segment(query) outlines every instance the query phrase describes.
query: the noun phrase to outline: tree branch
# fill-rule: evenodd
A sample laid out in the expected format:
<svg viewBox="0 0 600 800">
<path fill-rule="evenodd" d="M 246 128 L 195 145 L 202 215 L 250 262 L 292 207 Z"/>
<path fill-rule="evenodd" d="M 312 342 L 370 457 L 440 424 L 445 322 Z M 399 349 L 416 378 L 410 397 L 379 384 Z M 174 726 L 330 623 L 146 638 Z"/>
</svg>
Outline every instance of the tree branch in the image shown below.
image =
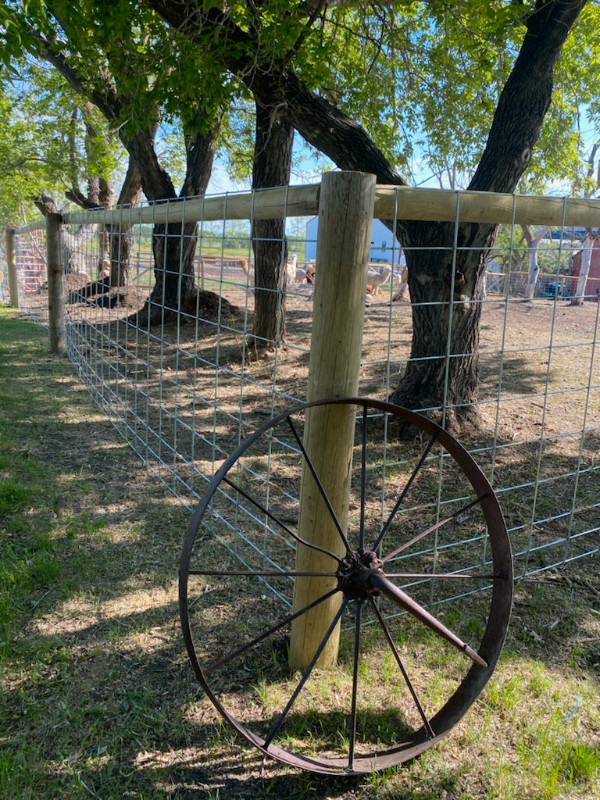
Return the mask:
<svg viewBox="0 0 600 800">
<path fill-rule="evenodd" d="M 545 115 L 550 104 L 553 88 L 553 70 L 564 43 L 587 0 L 537 0 L 535 9 L 526 22 L 527 30 L 518 55 L 510 75 L 501 93 L 483 155 L 468 188 L 475 190 L 499 192 L 512 192 L 529 163 L 534 146 L 538 140 Z"/>
<path fill-rule="evenodd" d="M 312 8 L 308 7 L 309 16 L 303 29 L 292 46 L 288 51 L 283 60 L 282 66 L 286 67 L 297 54 L 308 35 L 314 24 L 327 4 L 327 0 L 318 0 L 314 3 Z"/>
<path fill-rule="evenodd" d="M 42 194 L 31 197 L 31 199 L 34 204 L 40 211 L 44 217 L 51 213 L 60 213 L 60 210 L 54 198 L 46 195 L 42 193 Z"/>
<path fill-rule="evenodd" d="M 78 187 L 73 187 L 72 189 L 65 191 L 65 195 L 66 199 L 87 210 L 98 209 L 98 204 L 91 201 L 82 193 Z"/>
<path fill-rule="evenodd" d="M 42 34 L 29 27 L 29 34 L 38 44 L 40 57 L 52 64 L 74 90 L 79 94 L 90 99 L 93 104 L 97 106 L 107 119 L 111 121 L 118 121 L 123 108 L 123 104 L 118 97 L 114 88 L 108 80 L 104 81 L 102 88 L 92 86 L 89 82 L 81 76 L 69 62 L 67 57 L 63 52 L 56 49 L 56 45 L 47 40 Z"/>
<path fill-rule="evenodd" d="M 313 92 L 290 68 L 273 62 L 270 55 L 266 64 L 262 64 L 260 44 L 233 22 L 226 13 L 214 7 L 202 11 L 192 0 L 142 0 L 148 7 L 152 8 L 177 31 L 204 48 L 209 48 L 226 69 L 237 76 L 253 94 L 257 103 L 266 108 L 275 109 L 280 117 L 294 126 L 304 139 L 329 157 L 342 169 L 365 171 L 375 174 L 380 184 L 407 185 L 361 126 L 322 97 Z"/>
<path fill-rule="evenodd" d="M 46 163 L 46 159 L 41 157 L 31 156 L 26 156 L 21 158 L 14 162 L 10 162 L 5 164 L 0 165 L 0 174 L 6 174 L 11 171 L 19 169 L 27 163 L 30 162 Z"/>
</svg>

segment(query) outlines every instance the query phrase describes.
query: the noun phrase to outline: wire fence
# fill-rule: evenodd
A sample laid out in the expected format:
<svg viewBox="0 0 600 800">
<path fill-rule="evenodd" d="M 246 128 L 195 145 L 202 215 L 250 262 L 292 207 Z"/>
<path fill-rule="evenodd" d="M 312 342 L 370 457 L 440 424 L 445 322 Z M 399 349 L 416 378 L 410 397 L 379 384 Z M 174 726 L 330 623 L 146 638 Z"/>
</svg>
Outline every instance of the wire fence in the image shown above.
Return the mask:
<svg viewBox="0 0 600 800">
<path fill-rule="evenodd" d="M 275 190 L 286 223 L 283 237 L 258 241 L 276 254 L 281 266 L 278 286 L 256 289 L 254 276 L 258 223 L 265 218 L 271 194 L 229 195 L 106 212 L 66 214 L 63 223 L 63 262 L 67 352 L 94 399 L 140 458 L 187 508 L 193 508 L 219 466 L 248 435 L 275 413 L 306 399 L 314 312 L 314 282 L 325 267 L 305 258 L 315 245 L 305 234 L 316 211 L 317 186 L 309 201 L 298 202 L 291 189 Z M 480 383 L 476 404 L 480 425 L 461 440 L 495 486 L 513 543 L 517 578 L 600 551 L 600 382 L 598 277 L 589 277 L 582 305 L 569 304 L 578 280 L 567 272 L 583 245 L 572 237 L 573 222 L 565 200 L 548 216 L 553 243 L 533 300 L 523 302 L 523 268 L 511 270 L 520 211 L 512 197 L 497 218 L 497 198 L 490 194 L 488 216 L 505 224 L 505 235 L 493 251 L 497 266 L 487 274 L 487 290 L 482 299 L 479 349 Z M 411 304 L 404 291 L 404 252 L 396 242 L 389 250 L 389 264 L 375 262 L 369 267 L 358 394 L 386 400 L 391 395 L 408 363 L 412 332 Z M 232 488 L 224 508 L 215 503 L 210 531 L 246 564 L 267 563 L 279 567 L 290 558 L 276 547 L 276 524 Z M 244 486 L 254 487 L 267 511 L 271 505 L 295 522 L 300 495 L 292 478 L 286 483 L 289 455 L 300 453 L 287 439 L 270 440 L 263 458 L 256 452 L 243 464 Z M 43 224 L 16 229 L 15 246 L 20 310 L 43 324 L 48 324 L 48 292 Z M 442 469 L 433 469 L 427 497 L 423 487 L 408 498 L 403 514 L 434 520 L 454 514 L 459 520 L 451 530 L 458 534 L 465 490 Z M 389 508 L 419 456 L 412 443 L 400 444 L 384 429 L 372 472 L 381 488 L 377 502 Z M 270 339 L 255 339 L 260 291 L 271 295 L 276 334 Z M 428 219 L 417 191 L 406 196 L 388 189 L 385 200 L 399 218 L 413 202 L 412 218 Z M 419 570 L 433 569 L 452 542 L 436 538 L 419 549 Z M 445 193 L 449 218 L 459 220 L 468 201 L 467 193 Z M 171 286 L 177 286 L 180 313 L 172 314 Z M 166 256 L 177 239 L 177 262 Z M 284 495 L 274 498 L 274 475 Z M 468 560 L 486 560 L 469 549 Z M 428 456 L 434 466 L 440 458 L 433 450 Z M 153 268 L 158 258 L 164 259 L 160 271 Z M 448 350 L 447 359 L 462 357 Z"/>
</svg>

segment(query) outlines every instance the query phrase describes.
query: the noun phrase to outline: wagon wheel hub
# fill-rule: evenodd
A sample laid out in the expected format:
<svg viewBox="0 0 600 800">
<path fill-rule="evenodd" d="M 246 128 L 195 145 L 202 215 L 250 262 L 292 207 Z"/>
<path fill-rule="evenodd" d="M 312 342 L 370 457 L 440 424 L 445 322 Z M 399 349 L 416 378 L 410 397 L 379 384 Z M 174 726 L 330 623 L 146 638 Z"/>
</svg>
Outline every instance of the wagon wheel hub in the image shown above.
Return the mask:
<svg viewBox="0 0 600 800">
<path fill-rule="evenodd" d="M 380 595 L 380 590 L 371 584 L 370 579 L 375 574 L 383 575 L 383 563 L 375 552 L 369 551 L 364 552 L 354 551 L 347 554 L 341 562 L 337 572 L 338 586 L 347 598 L 362 601 Z"/>
</svg>

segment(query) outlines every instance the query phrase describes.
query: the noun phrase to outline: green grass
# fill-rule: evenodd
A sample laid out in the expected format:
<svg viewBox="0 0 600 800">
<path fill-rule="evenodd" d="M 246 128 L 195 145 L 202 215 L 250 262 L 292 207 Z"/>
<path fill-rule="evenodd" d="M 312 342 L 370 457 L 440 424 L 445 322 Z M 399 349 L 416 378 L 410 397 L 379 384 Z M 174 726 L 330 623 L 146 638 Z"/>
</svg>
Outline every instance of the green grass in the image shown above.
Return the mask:
<svg viewBox="0 0 600 800">
<path fill-rule="evenodd" d="M 48 357 L 45 332 L 0 307 L 0 758 L 0 798 L 82 798 L 164 800 L 171 798 L 333 798 L 345 800 L 586 800 L 600 797 L 600 591 L 597 559 L 583 559 L 570 567 L 517 586 L 515 608 L 505 652 L 492 679 L 465 719 L 438 745 L 417 761 L 396 769 L 350 781 L 296 773 L 263 759 L 250 746 L 242 746 L 199 690 L 186 657 L 177 617 L 177 561 L 188 516 L 143 467 L 89 400 L 67 361 Z M 276 653 L 258 685 L 234 688 L 239 705 L 271 704 L 284 680 Z M 296 714 L 289 735 L 303 736 L 308 718 L 315 737 L 326 734 L 343 743 L 346 720 L 333 716 Z M 374 712 L 365 721 L 383 742 L 392 741 L 397 723 L 392 690 L 389 697 L 373 697 Z M 435 669 L 435 654 L 417 652 L 424 670 Z M 394 664 L 382 657 L 385 680 L 394 685 Z M 338 676 L 341 687 L 351 654 L 343 654 Z M 207 546 L 207 557 L 219 558 L 219 549 Z M 401 647 L 410 649 L 414 641 L 407 636 Z"/>
<path fill-rule="evenodd" d="M 125 743 L 159 738 L 167 720 L 160 698 L 165 691 L 136 679 L 134 685 L 123 687 L 123 665 L 139 667 L 147 658 L 120 655 L 131 647 L 130 637 L 143 637 L 164 621 L 165 610 L 171 628 L 175 617 L 174 596 L 166 609 L 157 604 L 144 614 L 128 601 L 129 585 L 157 590 L 152 581 L 157 546 L 162 550 L 161 581 L 173 585 L 180 534 L 186 521 L 182 509 L 174 510 L 160 488 L 144 494 L 144 507 L 154 535 L 161 532 L 160 541 L 137 547 L 148 531 L 133 515 L 133 505 L 122 496 L 139 463 L 119 441 L 109 423 L 93 407 L 66 360 L 50 358 L 44 331 L 0 308 L 0 440 L 3 448 L 0 464 L 0 653 L 2 740 L 0 759 L 0 798 L 90 796 L 99 768 L 104 774 L 100 797 L 120 797 L 128 782 L 115 762 Z M 112 604 L 118 609 L 112 614 L 104 610 Z M 111 444 L 108 459 L 104 445 Z M 144 788 L 136 796 L 147 796 Z"/>
</svg>

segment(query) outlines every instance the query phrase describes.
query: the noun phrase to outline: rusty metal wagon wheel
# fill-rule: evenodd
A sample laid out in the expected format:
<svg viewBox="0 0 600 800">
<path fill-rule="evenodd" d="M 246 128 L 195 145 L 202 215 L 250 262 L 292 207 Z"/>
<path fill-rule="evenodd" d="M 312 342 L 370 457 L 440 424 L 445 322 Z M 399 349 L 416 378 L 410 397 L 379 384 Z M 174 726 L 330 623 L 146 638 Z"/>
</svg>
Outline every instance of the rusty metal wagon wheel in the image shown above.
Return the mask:
<svg viewBox="0 0 600 800">
<path fill-rule="evenodd" d="M 421 754 L 445 736 L 465 714 L 488 682 L 502 649 L 510 614 L 513 579 L 510 543 L 498 501 L 486 477 L 465 449 L 446 431 L 422 416 L 382 401 L 356 398 L 297 405 L 262 425 L 226 459 L 207 487 L 187 532 L 180 565 L 180 611 L 186 647 L 198 680 L 223 719 L 263 753 L 295 767 L 331 775 L 352 775 L 395 766 Z M 328 503 L 326 484 L 303 445 L 305 422 L 312 409 L 344 406 L 354 414 L 354 439 L 349 474 L 346 514 L 337 514 Z M 326 509 L 340 534 L 336 551 L 305 542 L 299 534 L 300 485 L 310 472 Z M 337 601 L 331 621 L 306 666 L 294 674 L 289 668 L 290 628 L 300 619 L 327 606 L 333 597 Z M 329 567 L 299 572 L 296 566 L 296 548 L 310 547 Z M 301 580 L 314 581 L 312 602 L 294 606 L 294 590 Z M 335 666 L 323 669 L 320 661 L 324 648 L 339 635 L 338 657 Z M 393 437 L 396 425 L 412 425 L 419 435 L 408 443 Z"/>
</svg>

